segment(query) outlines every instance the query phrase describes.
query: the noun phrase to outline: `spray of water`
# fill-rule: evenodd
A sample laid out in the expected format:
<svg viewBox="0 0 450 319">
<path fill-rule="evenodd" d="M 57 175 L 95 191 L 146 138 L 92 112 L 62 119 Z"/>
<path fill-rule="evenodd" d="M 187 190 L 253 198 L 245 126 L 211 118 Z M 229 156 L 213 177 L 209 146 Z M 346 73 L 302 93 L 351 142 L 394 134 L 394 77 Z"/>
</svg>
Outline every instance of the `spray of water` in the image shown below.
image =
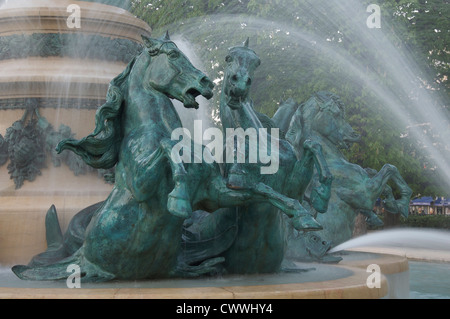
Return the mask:
<svg viewBox="0 0 450 319">
<path fill-rule="evenodd" d="M 194 121 L 201 121 L 203 129 L 214 126 L 211 116 L 212 109 L 209 101 L 203 98 L 198 98 L 199 109 L 188 109 L 184 107 L 182 103 L 176 100 L 173 100 L 173 103 L 179 115 L 183 125 L 183 127 L 188 129 L 192 134 L 194 131 Z M 194 66 L 200 70 L 205 73 L 207 71 L 204 71 L 205 67 L 200 59 L 189 41 L 184 38 L 180 36 L 175 35 L 170 38 L 175 42 L 178 47 L 188 58 Z"/>
<path fill-rule="evenodd" d="M 368 234 L 352 239 L 337 246 L 331 249 L 330 253 L 336 252 L 353 248 L 362 247 L 406 247 L 424 249 L 428 249 L 444 251 L 450 251 L 450 232 L 432 229 L 420 229 L 408 228 L 406 229 L 398 229 L 386 230 Z"/>
<path fill-rule="evenodd" d="M 356 91 L 363 87 L 368 88 L 373 96 L 383 105 L 383 116 L 387 122 L 394 118 L 398 127 L 405 131 L 409 128 L 410 139 L 425 147 L 426 155 L 432 158 L 450 189 L 450 164 L 448 160 L 448 136 L 450 136 L 450 120 L 442 108 L 447 103 L 442 97 L 426 88 L 429 79 L 424 79 L 420 68 L 411 53 L 398 47 L 385 32 L 392 29 L 384 19 L 381 29 L 369 29 L 366 25 L 368 14 L 365 7 L 356 0 L 343 1 L 330 1 L 334 8 L 333 15 L 327 15 L 327 4 L 321 1 L 316 3 L 307 1 L 299 10 L 299 19 L 305 18 L 301 14 L 313 14 L 315 31 L 307 30 L 288 22 L 294 14 L 291 9 L 299 6 L 293 6 L 290 0 L 278 6 L 277 11 L 286 13 L 286 21 L 274 20 L 247 15 L 228 14 L 207 16 L 188 20 L 169 27 L 208 54 L 209 59 L 204 64 L 216 73 L 215 80 L 219 84 L 221 79 L 220 67 L 227 48 L 236 45 L 236 32 L 242 33 L 242 41 L 249 35 L 252 47 L 260 56 L 263 62 L 253 83 L 258 83 L 260 93 L 267 86 L 276 84 L 281 96 L 289 97 L 289 92 L 307 84 L 309 80 L 301 73 L 302 69 L 327 66 L 331 69 L 339 67 L 340 77 L 325 79 L 329 89 L 333 89 L 333 83 L 345 83 Z M 419 123 L 427 123 L 441 133 L 431 137 L 424 133 Z M 365 48 L 363 54 L 352 52 L 349 48 L 353 42 Z M 283 74 L 287 74 L 295 83 L 284 81 Z M 269 76 L 278 78 L 279 82 L 268 81 Z M 380 81 L 381 78 L 390 78 L 389 83 Z M 335 45 L 341 41 L 350 45 Z M 312 65 L 305 66 L 306 61 Z"/>
</svg>

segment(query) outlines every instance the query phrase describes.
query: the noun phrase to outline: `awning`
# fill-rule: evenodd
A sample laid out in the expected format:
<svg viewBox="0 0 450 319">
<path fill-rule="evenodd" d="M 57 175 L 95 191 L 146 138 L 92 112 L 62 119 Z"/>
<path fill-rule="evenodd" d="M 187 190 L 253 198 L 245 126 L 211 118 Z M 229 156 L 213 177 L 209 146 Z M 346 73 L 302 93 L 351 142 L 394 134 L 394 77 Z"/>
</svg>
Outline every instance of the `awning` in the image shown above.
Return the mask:
<svg viewBox="0 0 450 319">
<path fill-rule="evenodd" d="M 439 198 L 433 199 L 433 197 L 422 197 L 413 200 L 410 202 L 410 206 L 432 206 L 430 205 L 437 206 L 450 206 L 450 198 Z"/>
<path fill-rule="evenodd" d="M 437 200 L 436 198 L 434 205 L 437 206 L 450 206 L 450 198 L 438 198 Z"/>
<path fill-rule="evenodd" d="M 415 199 L 410 202 L 410 205 L 413 206 L 432 206 L 430 205 L 434 204 L 434 199 L 431 197 L 424 197 L 416 199 Z"/>
</svg>

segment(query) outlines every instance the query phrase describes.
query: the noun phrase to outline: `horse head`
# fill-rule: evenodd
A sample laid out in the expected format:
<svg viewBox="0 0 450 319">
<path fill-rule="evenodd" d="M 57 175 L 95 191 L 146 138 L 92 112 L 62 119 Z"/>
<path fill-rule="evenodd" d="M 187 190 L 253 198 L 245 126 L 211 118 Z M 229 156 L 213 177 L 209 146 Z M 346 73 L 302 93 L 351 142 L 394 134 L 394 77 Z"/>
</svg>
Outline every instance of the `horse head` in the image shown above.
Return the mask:
<svg viewBox="0 0 450 319">
<path fill-rule="evenodd" d="M 199 106 L 195 99 L 200 94 L 209 100 L 213 95 L 213 83 L 207 76 L 193 66 L 189 60 L 170 39 L 167 33 L 166 36 L 159 39 L 155 39 L 142 36 L 146 48 L 143 53 L 145 60 L 146 58 L 147 67 L 142 75 L 141 81 L 143 81 L 145 89 L 149 86 L 155 90 L 165 94 L 170 98 L 174 98 L 182 102 L 186 108 L 198 108 Z"/>
<path fill-rule="evenodd" d="M 249 41 L 248 38 L 243 45 L 230 48 L 228 54 L 225 59 L 226 65 L 224 78 L 223 93 L 226 97 L 226 104 L 232 109 L 237 109 L 241 104 L 240 102 L 247 99 L 252 82 L 253 75 L 255 70 L 261 63 L 259 58 L 253 50 L 248 47 Z"/>
<path fill-rule="evenodd" d="M 301 105 L 292 118 L 287 135 L 287 139 L 297 147 L 299 147 L 301 142 L 313 135 L 317 134 L 323 137 L 339 148 L 348 148 L 350 143 L 355 143 L 360 141 L 360 135 L 354 131 L 350 124 L 345 119 L 345 111 L 344 106 L 339 97 L 333 93 L 321 91 L 316 93 L 306 102 Z"/>
</svg>

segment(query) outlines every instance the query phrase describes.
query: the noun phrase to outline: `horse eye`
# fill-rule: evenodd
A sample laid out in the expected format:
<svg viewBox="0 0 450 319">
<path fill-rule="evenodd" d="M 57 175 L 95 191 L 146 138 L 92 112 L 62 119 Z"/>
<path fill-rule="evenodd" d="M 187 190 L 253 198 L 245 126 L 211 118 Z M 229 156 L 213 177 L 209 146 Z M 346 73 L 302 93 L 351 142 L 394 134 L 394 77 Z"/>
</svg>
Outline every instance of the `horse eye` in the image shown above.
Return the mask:
<svg viewBox="0 0 450 319">
<path fill-rule="evenodd" d="M 151 56 L 155 56 L 155 55 L 159 54 L 159 49 L 149 49 L 147 50 L 148 52 Z"/>
<path fill-rule="evenodd" d="M 176 51 L 173 50 L 168 53 L 168 57 L 171 59 L 175 59 L 179 57 L 179 53 Z"/>
<path fill-rule="evenodd" d="M 227 55 L 225 59 L 226 62 L 228 63 L 232 61 L 233 60 L 231 56 L 229 55 Z"/>
</svg>

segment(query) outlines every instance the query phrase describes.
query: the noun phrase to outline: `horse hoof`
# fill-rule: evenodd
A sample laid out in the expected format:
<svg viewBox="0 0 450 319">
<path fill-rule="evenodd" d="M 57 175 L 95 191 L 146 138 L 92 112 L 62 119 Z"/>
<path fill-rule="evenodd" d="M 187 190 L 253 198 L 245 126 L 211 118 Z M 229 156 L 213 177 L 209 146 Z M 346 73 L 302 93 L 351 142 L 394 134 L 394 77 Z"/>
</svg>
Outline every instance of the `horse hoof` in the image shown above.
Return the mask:
<svg viewBox="0 0 450 319">
<path fill-rule="evenodd" d="M 293 225 L 296 230 L 303 231 L 316 231 L 321 230 L 323 229 L 322 225 L 317 222 L 311 215 L 308 214 L 297 217 L 294 217 L 293 221 Z"/>
<path fill-rule="evenodd" d="M 394 214 L 398 213 L 398 207 L 395 201 L 396 200 L 384 200 L 383 203 L 383 207 L 389 212 Z"/>
<path fill-rule="evenodd" d="M 398 210 L 403 217 L 407 218 L 409 215 L 409 199 L 405 200 L 406 199 L 398 199 L 400 200 L 396 200 L 396 204 L 398 208 Z"/>
<path fill-rule="evenodd" d="M 227 188 L 228 188 L 236 190 L 241 190 L 246 188 L 245 180 L 242 175 L 238 174 L 230 174 L 227 180 Z"/>
<path fill-rule="evenodd" d="M 192 211 L 192 209 L 189 202 L 185 200 L 182 200 L 178 198 L 169 198 L 168 201 L 167 207 L 169 212 L 173 215 L 184 219 L 188 219 L 191 215 Z"/>
<path fill-rule="evenodd" d="M 169 194 L 169 196 L 167 204 L 168 211 L 173 215 L 184 219 L 188 219 L 191 216 L 192 212 L 192 208 L 189 201 L 187 199 L 181 198 L 172 194 L 173 192 Z"/>
<path fill-rule="evenodd" d="M 312 205 L 316 211 L 323 214 L 324 213 L 328 210 L 328 206 L 331 195 L 331 188 L 325 185 L 322 185 L 318 187 L 313 189 L 311 193 L 311 201 Z"/>
<path fill-rule="evenodd" d="M 409 202 L 404 201 L 400 200 L 385 200 L 384 199 L 383 204 L 386 210 L 391 213 L 396 214 L 400 213 L 403 217 L 407 218 L 409 214 Z"/>
<path fill-rule="evenodd" d="M 384 225 L 383 221 L 376 216 L 369 216 L 371 217 L 367 217 L 366 222 L 369 226 L 378 227 L 380 227 Z"/>
</svg>

